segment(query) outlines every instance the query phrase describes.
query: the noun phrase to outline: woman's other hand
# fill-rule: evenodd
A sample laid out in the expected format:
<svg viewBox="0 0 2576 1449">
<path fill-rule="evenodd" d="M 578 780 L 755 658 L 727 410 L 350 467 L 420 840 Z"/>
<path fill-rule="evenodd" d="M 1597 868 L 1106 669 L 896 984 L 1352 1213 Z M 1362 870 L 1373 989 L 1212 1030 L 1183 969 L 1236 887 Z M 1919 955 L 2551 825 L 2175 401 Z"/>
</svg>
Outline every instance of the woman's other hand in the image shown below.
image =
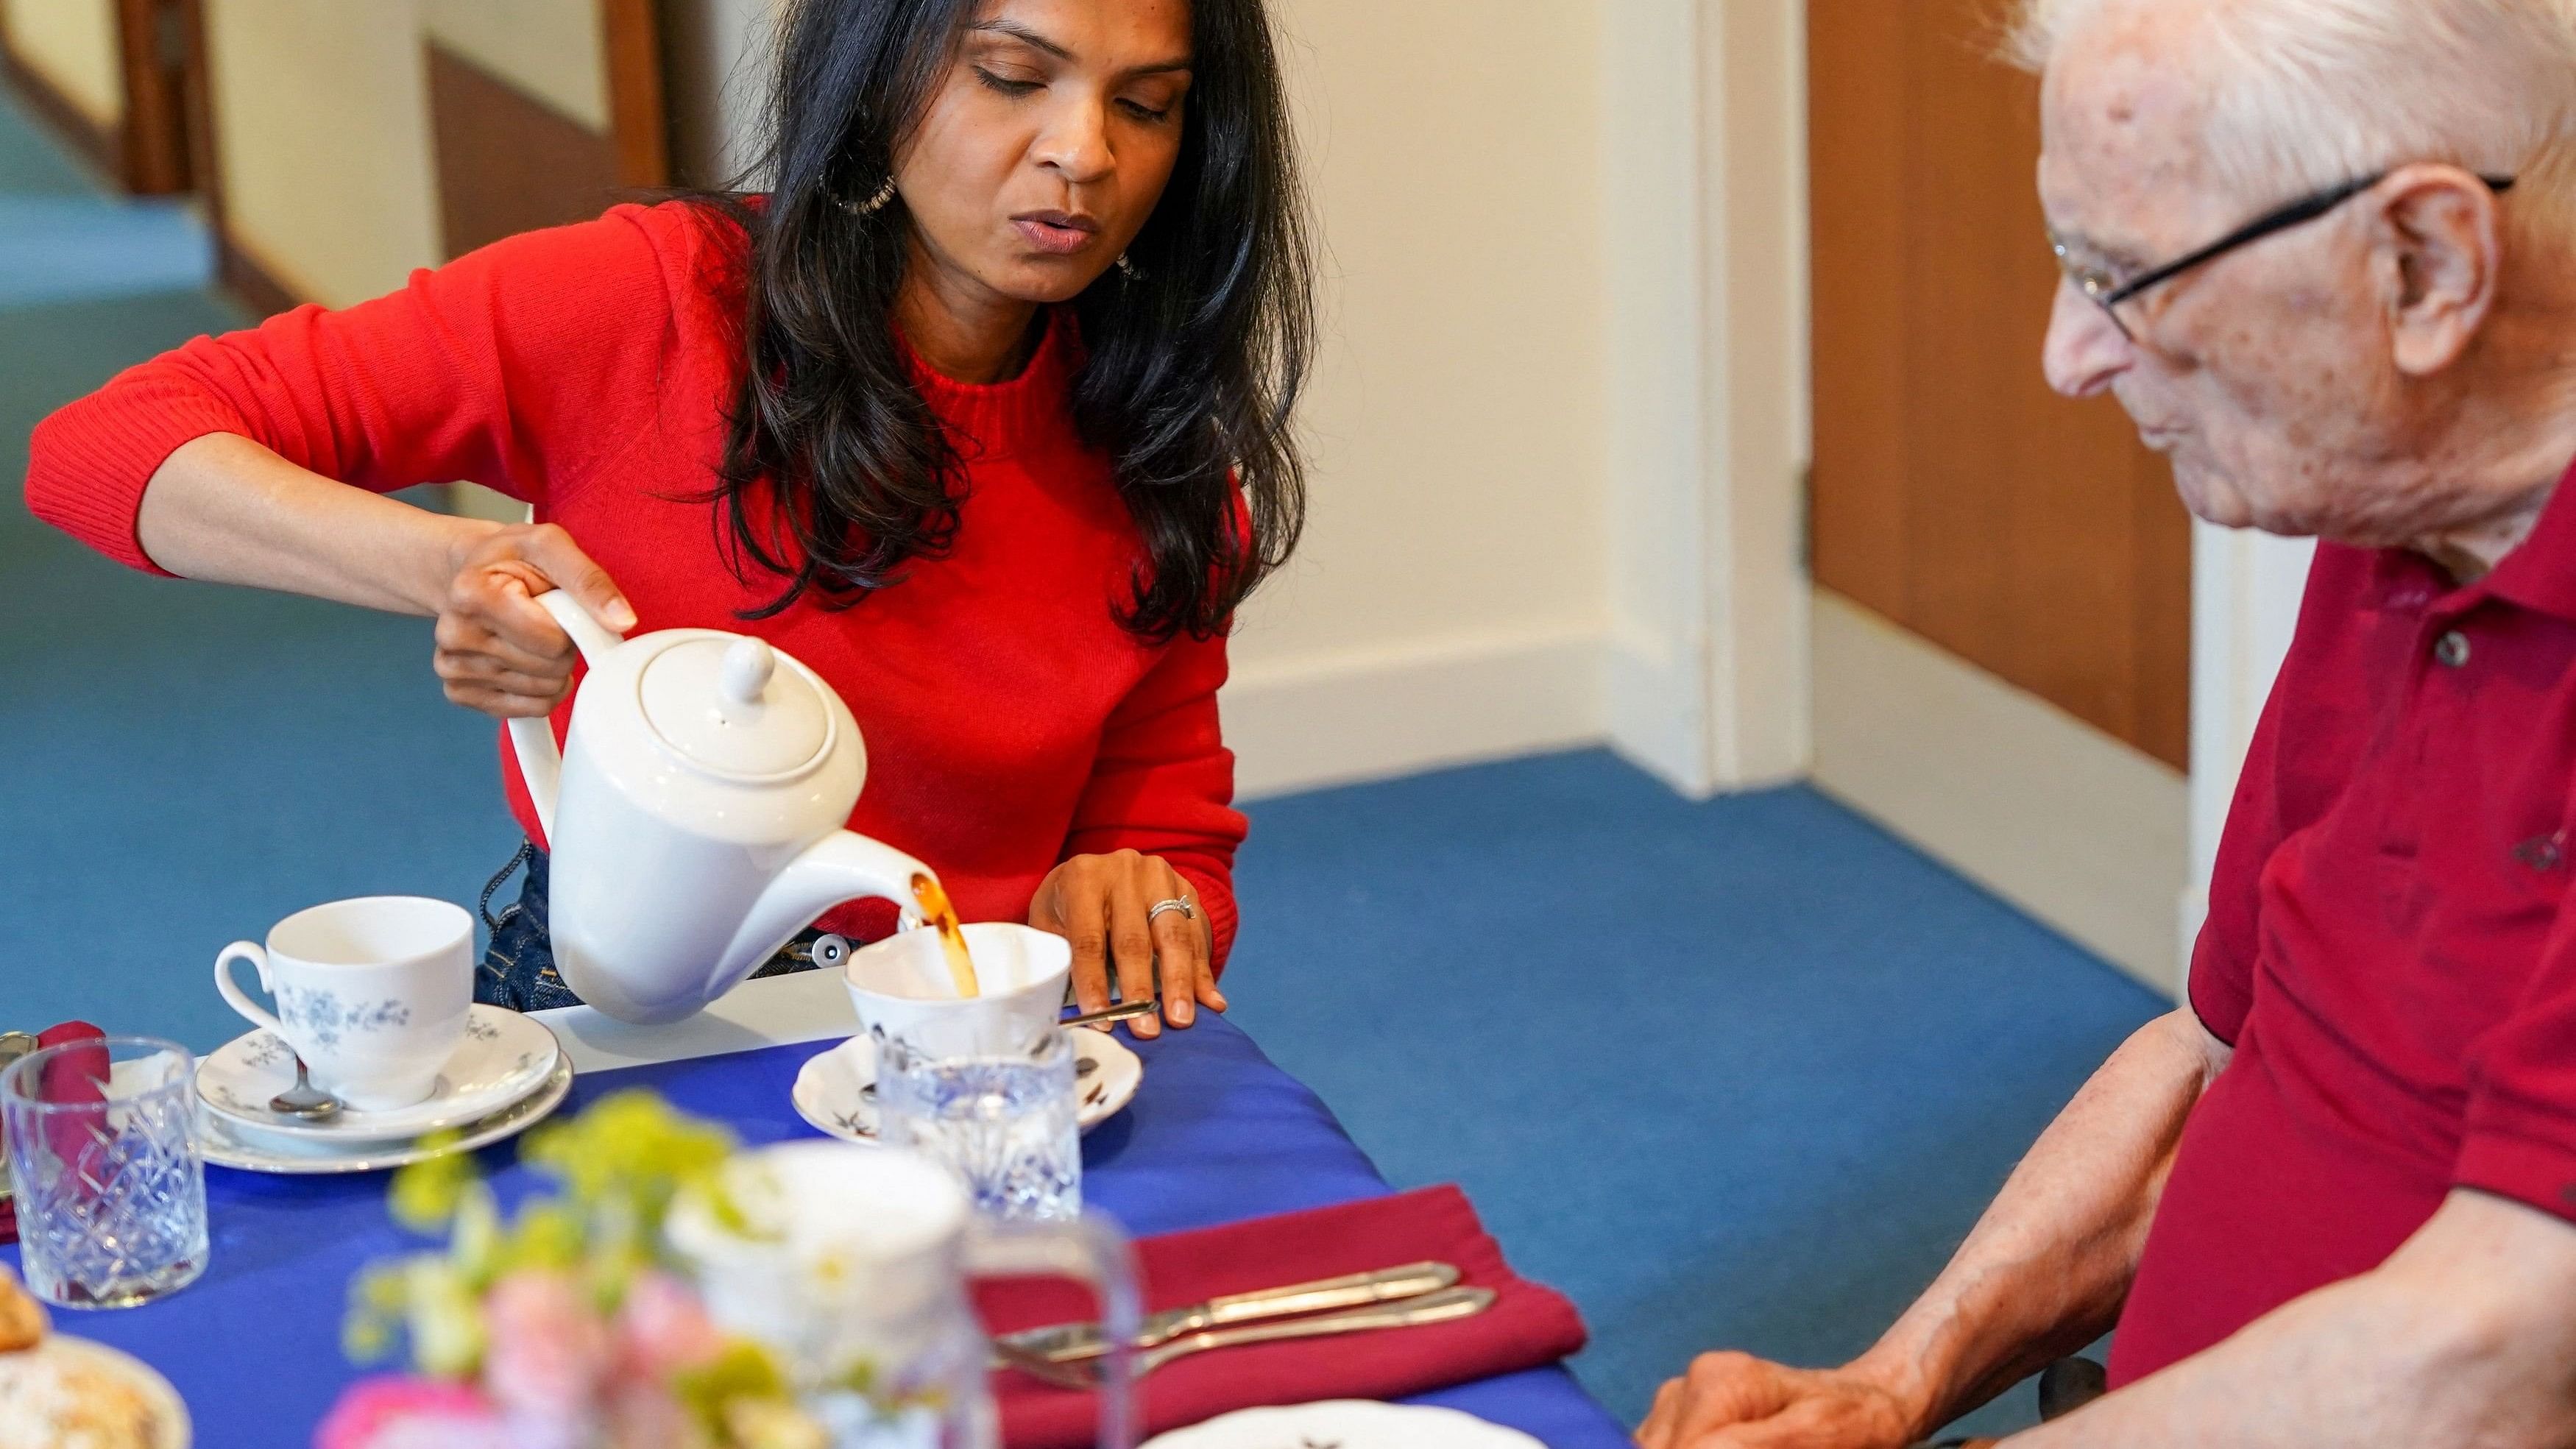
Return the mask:
<svg viewBox="0 0 2576 1449">
<path fill-rule="evenodd" d="M 1084 1013 L 1107 1008 L 1112 970 L 1123 1001 L 1136 1002 L 1155 997 L 1159 962 L 1162 1019 L 1177 1029 L 1191 1026 L 1199 1006 L 1222 1012 L 1227 1004 L 1215 981 L 1210 929 L 1194 888 L 1165 860 L 1129 849 L 1112 853 L 1076 856 L 1058 865 L 1041 884 L 1030 906 L 1029 924 L 1066 937 L 1073 947 L 1072 978 L 1078 1005 Z M 1161 1022 L 1150 1016 L 1131 1020 L 1129 1029 L 1141 1039 L 1159 1035 Z M 1170 910 L 1148 919 L 1153 906 L 1168 899 L 1189 901 L 1190 913 Z"/>
<path fill-rule="evenodd" d="M 1664 1384 L 1635 1440 L 1644 1449 L 1899 1449 L 1915 1440 L 1908 1406 L 1888 1387 L 1854 1370 L 1799 1370 L 1735 1352 L 1701 1354 L 1684 1376 Z"/>
<path fill-rule="evenodd" d="M 567 532 L 554 524 L 501 525 L 459 538 L 454 546 L 452 575 L 437 616 L 435 666 L 450 701 L 502 719 L 547 715 L 569 690 L 577 649 L 536 596 L 557 588 L 567 590 L 601 625 L 621 634 L 636 626 L 636 615 L 605 571 L 582 551 Z"/>
</svg>

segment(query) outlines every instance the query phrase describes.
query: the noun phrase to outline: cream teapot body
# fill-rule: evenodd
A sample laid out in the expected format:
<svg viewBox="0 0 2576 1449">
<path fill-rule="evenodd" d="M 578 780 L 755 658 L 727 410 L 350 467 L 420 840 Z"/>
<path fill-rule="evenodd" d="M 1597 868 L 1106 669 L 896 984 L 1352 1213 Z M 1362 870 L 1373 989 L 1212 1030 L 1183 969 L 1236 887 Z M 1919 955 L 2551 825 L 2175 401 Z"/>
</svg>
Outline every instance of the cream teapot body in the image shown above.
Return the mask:
<svg viewBox="0 0 2576 1449">
<path fill-rule="evenodd" d="M 879 896 L 909 904 L 915 877 L 935 877 L 921 861 L 844 828 L 866 777 L 865 747 L 844 701 L 806 666 L 755 638 L 705 629 L 666 630 L 624 639 L 598 625 L 564 590 L 538 596 L 579 647 L 588 669 L 560 752 L 545 718 L 512 720 L 511 743 L 551 851 L 548 925 L 554 958 L 565 984 L 594 1008 L 623 1021 L 654 1024 L 685 1018 L 732 988 L 823 912 L 846 900 Z"/>
</svg>

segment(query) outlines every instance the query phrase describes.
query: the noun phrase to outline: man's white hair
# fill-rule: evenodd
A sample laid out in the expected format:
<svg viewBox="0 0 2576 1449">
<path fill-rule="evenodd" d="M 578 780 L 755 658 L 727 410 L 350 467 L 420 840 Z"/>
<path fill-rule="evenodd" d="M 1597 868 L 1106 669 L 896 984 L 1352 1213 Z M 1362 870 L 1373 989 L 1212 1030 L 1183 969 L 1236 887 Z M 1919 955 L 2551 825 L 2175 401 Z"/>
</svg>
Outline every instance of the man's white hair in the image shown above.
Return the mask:
<svg viewBox="0 0 2576 1449">
<path fill-rule="evenodd" d="M 2199 12 L 2187 43 L 2208 89 L 2207 150 L 2219 183 L 2252 203 L 2280 200 L 2414 161 L 2450 162 L 2490 175 L 2523 175 L 2552 212 L 2567 212 L 2566 141 L 2576 123 L 2576 0 L 2024 0 L 2007 50 L 2012 59 L 2034 71 L 2044 70 L 2066 40 L 2105 13 L 2185 6 Z M 2529 174 L 2544 164 L 2550 177 Z"/>
</svg>

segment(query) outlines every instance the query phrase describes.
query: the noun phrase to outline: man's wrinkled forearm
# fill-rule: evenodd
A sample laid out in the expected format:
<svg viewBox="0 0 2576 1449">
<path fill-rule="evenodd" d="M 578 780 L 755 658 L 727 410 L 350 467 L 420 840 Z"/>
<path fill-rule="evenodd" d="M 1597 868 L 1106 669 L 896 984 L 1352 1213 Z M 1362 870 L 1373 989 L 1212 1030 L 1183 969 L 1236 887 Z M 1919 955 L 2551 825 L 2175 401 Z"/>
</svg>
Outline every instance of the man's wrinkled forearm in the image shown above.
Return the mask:
<svg viewBox="0 0 2576 1449">
<path fill-rule="evenodd" d="M 1918 1431 L 1927 1433 L 2108 1330 L 2125 1297 L 2184 1122 L 2227 1056 L 2185 1009 L 2148 1024 L 2117 1050 L 2036 1142 L 1940 1277 L 1853 1369 L 1882 1383 L 1918 1413 Z"/>
<path fill-rule="evenodd" d="M 2061 1420 L 2007 1441 L 2011 1449 L 2097 1449 L 2145 1444 L 2189 1444 L 2198 1449 L 2323 1449 L 2327 1446 L 2457 1446 L 2461 1449 L 2558 1449 L 2576 1441 L 2576 1225 L 2512 1202 L 2463 1189 L 2379 1269 L 2296 1298 L 2218 1345 Z"/>
</svg>

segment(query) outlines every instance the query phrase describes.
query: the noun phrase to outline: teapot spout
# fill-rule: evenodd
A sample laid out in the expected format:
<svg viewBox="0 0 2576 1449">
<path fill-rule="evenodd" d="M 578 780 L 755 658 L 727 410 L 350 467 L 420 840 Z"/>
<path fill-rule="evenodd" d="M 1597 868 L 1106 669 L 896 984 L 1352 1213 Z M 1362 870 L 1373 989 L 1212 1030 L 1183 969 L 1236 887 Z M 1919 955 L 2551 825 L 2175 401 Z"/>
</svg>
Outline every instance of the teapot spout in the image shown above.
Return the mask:
<svg viewBox="0 0 2576 1449">
<path fill-rule="evenodd" d="M 936 877 L 927 865 L 899 850 L 843 829 L 824 836 L 790 862 L 759 895 L 725 953 L 722 970 L 734 979 L 766 960 L 795 935 L 832 907 L 851 900 L 884 897 L 909 907 L 914 876 Z"/>
</svg>

